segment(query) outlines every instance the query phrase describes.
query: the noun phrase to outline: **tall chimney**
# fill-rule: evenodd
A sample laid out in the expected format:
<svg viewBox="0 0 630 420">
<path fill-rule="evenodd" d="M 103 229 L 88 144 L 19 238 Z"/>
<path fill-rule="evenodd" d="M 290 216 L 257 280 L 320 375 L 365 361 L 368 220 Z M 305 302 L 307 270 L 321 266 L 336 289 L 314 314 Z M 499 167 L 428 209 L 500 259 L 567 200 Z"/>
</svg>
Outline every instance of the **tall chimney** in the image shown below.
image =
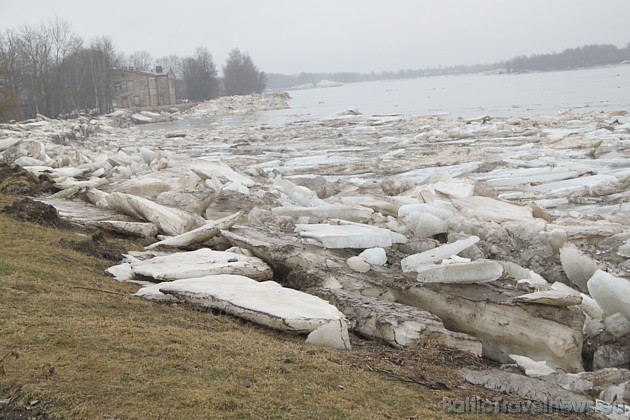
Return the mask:
<svg viewBox="0 0 630 420">
<path fill-rule="evenodd" d="M 163 70 L 162 66 L 158 66 L 160 65 L 156 66 L 156 73 L 160 74 L 164 71 Z"/>
</svg>

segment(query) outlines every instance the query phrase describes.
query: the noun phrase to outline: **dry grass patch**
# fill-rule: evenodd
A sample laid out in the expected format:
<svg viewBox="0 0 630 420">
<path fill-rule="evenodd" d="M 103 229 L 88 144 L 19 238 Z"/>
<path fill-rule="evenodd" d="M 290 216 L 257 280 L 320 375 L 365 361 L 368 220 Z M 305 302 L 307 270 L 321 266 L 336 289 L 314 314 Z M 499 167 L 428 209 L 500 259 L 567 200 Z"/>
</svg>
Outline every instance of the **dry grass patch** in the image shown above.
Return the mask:
<svg viewBox="0 0 630 420">
<path fill-rule="evenodd" d="M 131 296 L 138 286 L 118 283 L 102 273 L 110 262 L 59 246 L 60 240 L 75 241 L 85 236 L 72 231 L 52 229 L 14 220 L 0 214 L 0 300 L 0 358 L 9 352 L 17 352 L 19 359 L 8 357 L 2 363 L 5 375 L 0 375 L 0 400 L 9 399 L 11 404 L 0 407 L 0 414 L 19 410 L 64 418 L 353 418 L 432 418 L 449 417 L 442 412 L 442 398 L 491 394 L 462 383 L 455 373 L 459 365 L 484 365 L 481 360 L 436 346 L 410 350 L 395 350 L 353 337 L 354 349 L 346 352 L 303 344 L 304 337 L 278 333 L 225 315 L 195 311 L 185 307 L 154 304 Z M 0 205 L 9 199 L 0 195 Z"/>
</svg>

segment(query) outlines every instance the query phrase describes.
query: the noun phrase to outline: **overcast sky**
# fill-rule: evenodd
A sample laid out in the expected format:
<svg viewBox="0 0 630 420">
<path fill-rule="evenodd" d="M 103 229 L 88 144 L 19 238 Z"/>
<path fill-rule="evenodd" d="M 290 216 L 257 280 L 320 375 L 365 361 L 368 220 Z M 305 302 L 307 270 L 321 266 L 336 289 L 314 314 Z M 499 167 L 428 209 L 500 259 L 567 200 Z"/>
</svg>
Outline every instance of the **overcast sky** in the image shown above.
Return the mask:
<svg viewBox="0 0 630 420">
<path fill-rule="evenodd" d="M 110 36 L 119 50 L 129 54 L 137 50 L 147 50 L 155 57 L 171 54 L 190 55 L 198 45 L 208 47 L 219 67 L 223 64 L 230 49 L 236 47 L 249 54 L 262 71 L 281 73 L 355 71 L 365 72 L 493 62 L 525 54 L 556 52 L 585 44 L 611 43 L 621 47 L 630 43 L 630 0 L 175 0 L 171 1 L 119 0 L 84 1 L 66 0 L 0 0 L 0 28 L 15 28 L 23 24 L 37 24 L 57 16 L 71 23 L 73 30 L 86 40 L 103 35 Z"/>
</svg>

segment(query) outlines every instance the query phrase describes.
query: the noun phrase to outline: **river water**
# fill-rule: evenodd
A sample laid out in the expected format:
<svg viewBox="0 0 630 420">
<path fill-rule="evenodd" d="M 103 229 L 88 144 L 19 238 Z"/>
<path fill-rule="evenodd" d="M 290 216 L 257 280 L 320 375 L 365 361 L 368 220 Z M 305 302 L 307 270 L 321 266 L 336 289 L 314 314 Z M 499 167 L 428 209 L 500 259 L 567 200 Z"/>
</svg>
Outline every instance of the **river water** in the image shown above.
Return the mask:
<svg viewBox="0 0 630 420">
<path fill-rule="evenodd" d="M 221 125 L 282 124 L 305 120 L 315 120 L 328 118 L 349 110 L 357 111 L 365 115 L 427 115 L 451 118 L 488 115 L 493 116 L 530 116 L 553 113 L 567 109 L 572 109 L 577 112 L 624 109 L 630 108 L 630 64 L 566 71 L 519 74 L 479 74 L 358 83 L 334 87 L 290 91 L 289 109 L 257 112 L 252 114 L 188 119 L 143 126 L 143 130 L 166 129 L 192 129 Z"/>
<path fill-rule="evenodd" d="M 497 116 L 516 116 L 545 114 L 569 108 L 586 111 L 626 108 L 630 105 L 630 65 L 622 65 L 569 71 L 520 74 L 477 74 L 350 84 L 338 87 L 291 91 L 290 110 L 267 112 L 268 117 L 287 115 L 311 119 L 323 118 L 348 109 L 357 110 L 366 115 L 409 114 L 420 115 L 439 115 L 455 117 L 468 117 L 486 114 Z"/>
</svg>

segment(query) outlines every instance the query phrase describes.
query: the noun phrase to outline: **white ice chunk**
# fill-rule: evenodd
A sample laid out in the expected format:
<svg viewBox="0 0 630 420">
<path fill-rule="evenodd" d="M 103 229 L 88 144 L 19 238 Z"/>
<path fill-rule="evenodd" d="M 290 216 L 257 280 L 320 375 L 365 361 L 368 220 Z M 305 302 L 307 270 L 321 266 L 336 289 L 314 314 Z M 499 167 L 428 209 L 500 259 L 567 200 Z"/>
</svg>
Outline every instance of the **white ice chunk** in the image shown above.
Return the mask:
<svg viewBox="0 0 630 420">
<path fill-rule="evenodd" d="M 279 216 L 304 217 L 330 218 L 334 218 L 354 221 L 365 222 L 369 220 L 374 211 L 370 208 L 340 204 L 328 204 L 328 205 L 313 207 L 297 207 L 291 206 L 272 208 L 272 214 Z"/>
<path fill-rule="evenodd" d="M 144 162 L 148 165 L 150 165 L 153 161 L 157 159 L 158 157 L 157 153 L 145 147 L 141 147 L 139 151 L 142 158 Z"/>
<path fill-rule="evenodd" d="M 283 287 L 273 282 L 257 282 L 246 277 L 234 275 L 219 275 L 168 282 L 159 289 L 164 293 L 174 295 L 179 299 L 201 306 L 215 309 L 264 325 L 283 331 L 294 331 L 302 333 L 309 333 L 330 322 L 338 322 L 337 329 L 340 336 L 338 340 L 332 339 L 330 330 L 320 331 L 312 339 L 316 344 L 347 342 L 347 328 L 344 315 L 337 308 L 320 298 L 296 290 Z"/>
<path fill-rule="evenodd" d="M 471 183 L 460 180 L 456 181 L 446 182 L 441 181 L 434 184 L 433 187 L 436 191 L 441 193 L 445 195 L 450 198 L 465 197 L 471 197 L 473 194 L 475 189 L 475 185 Z"/>
<path fill-rule="evenodd" d="M 296 224 L 295 231 L 302 237 L 315 239 L 321 243 L 325 248 L 356 248 L 363 249 L 377 247 L 390 247 L 393 242 L 392 237 L 394 233 L 387 229 L 379 228 L 373 226 L 356 224 L 340 225 L 316 224 Z"/>
<path fill-rule="evenodd" d="M 26 156 L 21 156 L 13 162 L 13 163 L 22 167 L 44 166 L 45 162 L 41 161 L 41 160 Z"/>
<path fill-rule="evenodd" d="M 303 207 L 316 207 L 329 205 L 328 203 L 318 198 L 317 194 L 313 191 L 305 187 L 297 185 L 287 180 L 279 178 L 274 179 L 274 184 L 280 191 L 286 195 L 296 204 Z"/>
<path fill-rule="evenodd" d="M 616 177 L 609 175 L 592 175 L 561 181 L 544 184 L 528 187 L 523 190 L 528 191 L 541 192 L 545 193 L 547 198 L 560 196 L 564 196 L 577 191 L 585 191 L 590 188 L 599 187 L 618 181 Z"/>
<path fill-rule="evenodd" d="M 597 270 L 593 276 L 587 283 L 588 289 L 590 294 L 604 311 L 607 314 L 611 315 L 619 312 L 628 319 L 630 319 L 630 281 L 624 278 L 620 278 L 600 270 Z"/>
<path fill-rule="evenodd" d="M 317 345 L 321 345 L 338 349 L 351 349 L 351 346 L 348 333 L 347 321 L 341 319 L 337 321 L 332 321 L 321 326 L 314 330 L 307 336 L 306 343 Z"/>
<path fill-rule="evenodd" d="M 108 274 L 112 275 L 114 279 L 120 282 L 126 282 L 134 278 L 133 270 L 132 269 L 131 264 L 127 263 L 123 263 L 110 267 L 105 270 Z"/>
<path fill-rule="evenodd" d="M 209 240 L 218 234 L 220 230 L 225 230 L 231 228 L 237 221 L 242 214 L 242 212 L 238 212 L 227 217 L 214 221 L 208 221 L 205 225 L 177 236 L 171 237 L 145 247 L 145 249 L 152 249 L 160 246 L 183 247 L 189 246 L 193 244 L 199 244 Z"/>
<path fill-rule="evenodd" d="M 499 223 L 511 220 L 528 220 L 533 219 L 533 210 L 529 207 L 523 206 L 519 206 L 502 201 L 497 200 L 489 197 L 479 196 L 457 198 L 452 200 L 453 205 L 465 216 L 472 217 L 476 217 L 480 219 Z"/>
<path fill-rule="evenodd" d="M 194 173 L 198 175 L 201 179 L 206 180 L 214 178 L 223 179 L 241 184 L 247 187 L 252 187 L 256 185 L 256 182 L 250 178 L 235 171 L 227 165 L 221 162 L 213 162 L 202 160 L 196 160 L 191 169 Z"/>
<path fill-rule="evenodd" d="M 377 247 L 375 248 L 370 248 L 365 250 L 358 255 L 366 260 L 367 264 L 368 263 L 375 266 L 384 266 L 387 262 L 387 257 L 385 249 Z"/>
<path fill-rule="evenodd" d="M 459 283 L 463 284 L 488 282 L 496 280 L 502 276 L 503 270 L 502 266 L 495 261 L 487 260 L 477 260 L 472 262 L 462 263 L 453 263 L 442 265 L 427 265 L 418 267 L 413 270 L 417 272 L 417 281 L 421 283 Z"/>
<path fill-rule="evenodd" d="M 567 307 L 581 304 L 582 298 L 578 291 L 555 290 L 551 290 L 547 290 L 535 292 L 519 296 L 514 298 L 514 301 L 520 302 L 541 304 L 553 306 Z"/>
<path fill-rule="evenodd" d="M 611 333 L 614 337 L 620 338 L 630 333 L 630 322 L 625 316 L 620 313 L 616 313 L 609 316 L 604 319 L 604 325 L 606 330 Z"/>
<path fill-rule="evenodd" d="M 0 152 L 4 151 L 13 146 L 20 144 L 23 140 L 22 138 L 6 138 L 8 139 L 4 139 L 0 140 Z"/>
<path fill-rule="evenodd" d="M 146 199 L 128 194 L 118 193 L 114 193 L 104 198 L 111 209 L 116 210 L 127 215 L 152 222 L 157 226 L 160 231 L 168 235 L 179 235 L 205 224 L 205 220 L 199 216 L 193 215 L 178 209 L 165 207 Z"/>
<path fill-rule="evenodd" d="M 603 310 L 592 297 L 586 294 L 582 293 L 582 303 L 579 308 L 586 314 L 595 320 L 600 321 L 604 320 L 604 314 Z"/>
<path fill-rule="evenodd" d="M 556 373 L 555 369 L 551 368 L 546 361 L 535 361 L 525 356 L 518 355 L 514 354 L 510 354 L 509 357 L 524 371 L 526 375 L 530 377 L 539 378 L 547 376 Z"/>
<path fill-rule="evenodd" d="M 159 289 L 169 283 L 165 282 L 163 283 L 150 284 L 143 287 L 136 292 L 133 296 L 141 297 L 148 300 L 162 302 L 178 302 L 178 300 L 175 296 L 162 293 Z"/>
<path fill-rule="evenodd" d="M 366 262 L 365 258 L 364 258 L 360 256 L 354 256 L 347 259 L 347 263 L 350 268 L 355 271 L 360 273 L 364 273 L 368 272 L 372 269 L 371 268 L 370 264 Z"/>
<path fill-rule="evenodd" d="M 561 229 L 550 229 L 552 230 L 540 232 L 540 239 L 551 247 L 554 253 L 558 253 L 561 248 L 568 241 L 567 232 Z"/>
<path fill-rule="evenodd" d="M 404 272 L 414 271 L 421 266 L 432 263 L 438 262 L 444 259 L 448 259 L 472 246 L 478 242 L 480 238 L 476 236 L 470 236 L 470 237 L 437 247 L 427 251 L 409 256 L 401 260 L 401 265 Z"/>
<path fill-rule="evenodd" d="M 159 281 L 165 281 L 206 276 L 216 274 L 240 274 L 260 281 L 272 279 L 273 275 L 271 268 L 258 258 L 230 252 L 216 251 L 205 248 L 189 252 L 182 252 L 161 256 L 138 262 L 132 264 L 132 269 L 135 274 L 153 278 Z"/>
<path fill-rule="evenodd" d="M 438 200 L 430 204 L 425 203 L 413 204 L 409 204 L 401 206 L 398 211 L 398 217 L 404 217 L 413 213 L 420 212 L 428 213 L 443 220 L 447 220 L 455 215 L 457 211 L 450 203 L 446 204 L 445 202 Z"/>
<path fill-rule="evenodd" d="M 400 220 L 412 230 L 415 236 L 421 238 L 427 238 L 437 234 L 446 232 L 448 228 L 447 222 L 432 214 L 418 211 L 407 213 L 407 215 Z"/>
<path fill-rule="evenodd" d="M 585 291 L 587 290 L 587 282 L 593 275 L 598 268 L 598 264 L 593 260 L 582 252 L 573 244 L 568 243 L 560 248 L 560 260 L 564 271 L 572 284 L 576 285 L 580 290 Z"/>
</svg>

